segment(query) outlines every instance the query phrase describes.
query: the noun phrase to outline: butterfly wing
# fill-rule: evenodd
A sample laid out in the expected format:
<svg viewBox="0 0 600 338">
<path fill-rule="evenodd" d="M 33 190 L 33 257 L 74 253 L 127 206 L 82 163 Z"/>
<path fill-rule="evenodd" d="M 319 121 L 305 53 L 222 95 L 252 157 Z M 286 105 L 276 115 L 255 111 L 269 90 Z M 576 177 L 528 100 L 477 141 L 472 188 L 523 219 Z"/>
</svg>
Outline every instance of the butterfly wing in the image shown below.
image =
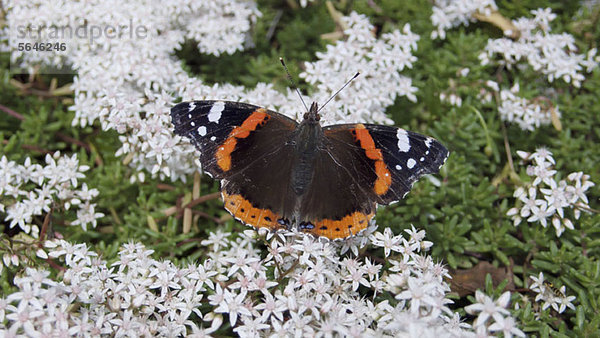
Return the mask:
<svg viewBox="0 0 600 338">
<path fill-rule="evenodd" d="M 329 238 L 345 238 L 367 227 L 368 221 L 373 218 L 376 204 L 389 204 L 404 197 L 419 178 L 426 174 L 438 172 L 448 155 L 448 150 L 435 139 L 395 127 L 366 124 L 346 124 L 324 127 L 325 146 L 319 153 L 315 161 L 315 174 L 311 186 L 303 200 L 301 213 L 306 220 L 300 230 Z M 323 203 L 323 197 L 327 195 L 327 203 Z"/>
<path fill-rule="evenodd" d="M 325 139 L 323 148 L 318 151 L 315 157 L 313 174 L 311 183 L 301 202 L 299 230 L 332 239 L 348 237 L 357 233 L 366 228 L 375 214 L 376 200 L 371 187 L 376 178 L 371 161 L 364 156 L 364 151 L 355 145 L 352 140 L 351 133 L 346 135 L 337 135 L 341 137 L 329 137 Z"/>
<path fill-rule="evenodd" d="M 284 196 L 294 196 L 287 193 L 293 155 L 292 146 L 287 143 L 297 126 L 295 121 L 283 115 L 254 105 L 225 101 L 195 101 L 181 103 L 172 108 L 171 114 L 176 134 L 186 137 L 200 150 L 200 161 L 204 171 L 217 179 L 221 179 L 222 193 L 226 209 L 242 222 L 257 227 L 278 228 L 286 224 L 282 214 L 291 209 L 294 202 Z"/>
<path fill-rule="evenodd" d="M 266 144 L 260 144 L 269 148 L 277 148 L 281 146 L 277 141 L 283 141 L 283 136 L 294 130 L 297 125 L 295 121 L 281 114 L 253 105 L 237 102 L 208 100 L 185 102 L 178 104 L 171 109 L 171 115 L 176 134 L 188 138 L 200 151 L 200 161 L 204 171 L 217 179 L 221 179 L 236 173 L 241 168 L 236 168 L 231 162 L 231 158 L 241 147 L 248 138 L 258 138 Z"/>
<path fill-rule="evenodd" d="M 449 151 L 438 141 L 433 138 L 399 128 L 389 126 L 369 124 L 353 124 L 349 125 L 336 125 L 324 128 L 326 137 L 339 138 L 348 132 L 353 135 L 354 144 L 362 149 L 367 157 L 372 160 L 374 169 L 378 177 L 372 187 L 377 196 L 377 203 L 386 205 L 401 199 L 411 190 L 413 184 L 423 175 L 437 173 L 448 157 Z"/>
</svg>

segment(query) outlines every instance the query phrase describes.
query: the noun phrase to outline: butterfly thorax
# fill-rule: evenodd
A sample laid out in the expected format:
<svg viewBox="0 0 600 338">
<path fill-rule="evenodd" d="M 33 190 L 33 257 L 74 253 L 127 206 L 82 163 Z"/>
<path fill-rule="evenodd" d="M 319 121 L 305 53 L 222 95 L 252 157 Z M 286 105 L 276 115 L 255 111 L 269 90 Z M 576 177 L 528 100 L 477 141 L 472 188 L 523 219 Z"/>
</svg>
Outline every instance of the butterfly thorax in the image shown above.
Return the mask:
<svg viewBox="0 0 600 338">
<path fill-rule="evenodd" d="M 323 132 L 319 122 L 320 118 L 318 111 L 318 107 L 315 101 L 308 112 L 304 114 L 304 120 L 298 126 L 294 135 L 294 164 L 292 167 L 292 187 L 296 195 L 300 196 L 307 190 L 312 180 L 314 160 L 321 144 L 322 144 Z"/>
</svg>

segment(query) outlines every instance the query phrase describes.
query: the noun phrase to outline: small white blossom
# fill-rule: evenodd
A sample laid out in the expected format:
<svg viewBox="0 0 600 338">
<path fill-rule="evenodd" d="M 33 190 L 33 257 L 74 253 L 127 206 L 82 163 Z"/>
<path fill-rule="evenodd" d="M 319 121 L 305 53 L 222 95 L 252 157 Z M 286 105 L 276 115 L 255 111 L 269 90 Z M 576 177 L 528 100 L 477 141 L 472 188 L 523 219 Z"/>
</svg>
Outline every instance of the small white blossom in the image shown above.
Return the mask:
<svg viewBox="0 0 600 338">
<path fill-rule="evenodd" d="M 510 300 L 510 292 L 505 292 L 496 301 L 479 290 L 477 290 L 475 294 L 476 303 L 465 307 L 465 311 L 470 314 L 479 314 L 473 324 L 474 328 L 480 327 L 491 331 L 504 330 L 505 327 L 514 327 L 514 320 L 506 309 Z M 486 323 L 490 318 L 495 322 L 487 328 Z M 516 328 L 512 334 L 523 333 Z"/>
</svg>

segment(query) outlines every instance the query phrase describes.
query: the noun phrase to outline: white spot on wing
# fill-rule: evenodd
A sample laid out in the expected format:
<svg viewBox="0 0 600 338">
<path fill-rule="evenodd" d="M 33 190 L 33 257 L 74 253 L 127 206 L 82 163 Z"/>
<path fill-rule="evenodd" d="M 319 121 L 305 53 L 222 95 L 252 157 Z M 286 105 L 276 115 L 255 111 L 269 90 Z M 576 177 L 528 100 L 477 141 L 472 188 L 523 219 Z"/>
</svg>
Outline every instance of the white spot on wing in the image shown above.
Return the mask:
<svg viewBox="0 0 600 338">
<path fill-rule="evenodd" d="M 432 138 L 428 137 L 425 141 L 425 146 L 426 144 L 427 148 L 430 148 L 431 144 L 433 140 Z"/>
<path fill-rule="evenodd" d="M 189 112 L 193 111 L 195 108 L 196 107 L 195 102 L 190 102 L 189 105 Z M 189 114 L 188 117 L 191 118 L 191 114 Z"/>
<path fill-rule="evenodd" d="M 208 114 L 208 121 L 218 123 L 221 117 L 221 114 L 225 107 L 225 102 L 222 101 L 218 101 L 213 104 Z"/>
<path fill-rule="evenodd" d="M 215 141 L 216 139 L 215 135 L 214 137 L 213 135 L 210 139 L 211 141 Z"/>
<path fill-rule="evenodd" d="M 410 158 L 410 160 L 409 158 L 407 162 L 407 166 L 410 170 L 411 169 L 415 166 L 416 162 L 414 159 Z"/>
<path fill-rule="evenodd" d="M 402 170 L 402 167 L 399 165 L 397 165 L 395 166 L 396 170 Z"/>
<path fill-rule="evenodd" d="M 407 131 L 403 129 L 398 129 L 397 132 L 398 145 L 398 149 L 403 152 L 408 152 L 410 149 L 410 144 L 408 136 Z"/>
<path fill-rule="evenodd" d="M 195 125 L 196 124 L 192 121 L 191 123 L 190 121 L 190 123 L 193 128 Z"/>
<path fill-rule="evenodd" d="M 198 132 L 200 136 L 205 136 L 207 132 L 207 130 L 205 126 L 201 126 L 198 128 Z"/>
</svg>

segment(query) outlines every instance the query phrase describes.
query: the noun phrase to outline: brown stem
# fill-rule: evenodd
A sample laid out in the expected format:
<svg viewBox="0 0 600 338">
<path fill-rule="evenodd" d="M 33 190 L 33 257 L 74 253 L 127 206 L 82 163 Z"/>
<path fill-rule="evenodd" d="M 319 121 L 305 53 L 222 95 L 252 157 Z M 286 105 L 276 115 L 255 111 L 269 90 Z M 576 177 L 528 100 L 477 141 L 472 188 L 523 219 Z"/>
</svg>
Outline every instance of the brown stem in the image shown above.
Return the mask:
<svg viewBox="0 0 600 338">
<path fill-rule="evenodd" d="M 199 204 L 207 201 L 210 200 L 219 198 L 222 194 L 220 192 L 217 192 L 213 193 L 201 196 L 195 199 L 194 199 L 182 207 L 183 208 L 191 208 Z"/>
<path fill-rule="evenodd" d="M 504 144 L 508 163 L 512 172 L 515 172 L 513 161 L 511 153 L 510 145 L 508 141 L 507 133 L 506 128 L 503 122 L 501 122 L 501 127 L 504 140 Z"/>
<path fill-rule="evenodd" d="M 15 111 L 5 106 L 0 104 L 0 109 L 9 115 L 18 119 L 22 121 L 24 119 L 23 115 L 22 115 Z"/>
<path fill-rule="evenodd" d="M 36 146 L 23 144 L 23 145 L 20 146 L 24 149 L 35 151 L 45 154 L 53 153 L 52 151 L 41 148 Z M 2 140 L 2 143 L 6 145 L 7 144 L 10 142 L 7 140 Z"/>
<path fill-rule="evenodd" d="M 45 215 L 44 219 L 40 233 L 39 237 L 40 239 L 40 244 L 41 246 L 41 241 L 45 240 L 46 233 L 49 226 L 51 220 L 51 216 L 53 211 L 53 208 L 51 207 L 48 213 Z"/>
<path fill-rule="evenodd" d="M 83 148 L 88 152 L 91 152 L 91 148 L 89 145 L 82 141 L 69 136 L 60 132 L 56 132 L 56 135 L 61 139 L 67 142 L 75 144 Z"/>
</svg>

